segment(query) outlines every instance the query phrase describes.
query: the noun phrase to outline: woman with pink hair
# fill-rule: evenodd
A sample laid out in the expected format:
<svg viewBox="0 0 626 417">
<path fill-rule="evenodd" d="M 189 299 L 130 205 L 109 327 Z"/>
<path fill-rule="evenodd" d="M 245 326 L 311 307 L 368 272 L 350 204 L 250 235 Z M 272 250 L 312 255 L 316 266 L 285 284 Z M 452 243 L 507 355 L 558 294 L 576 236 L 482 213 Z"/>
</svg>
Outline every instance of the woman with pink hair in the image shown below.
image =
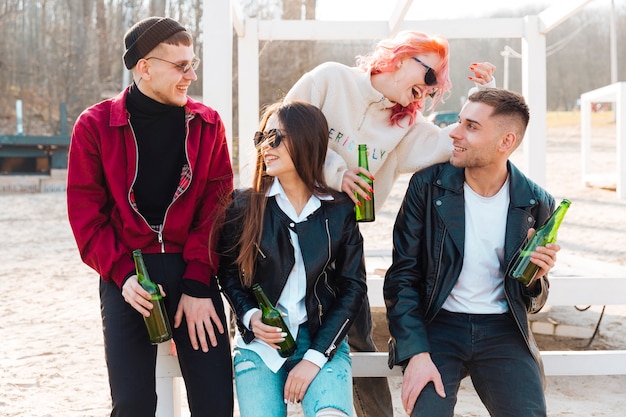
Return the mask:
<svg viewBox="0 0 626 417">
<path fill-rule="evenodd" d="M 330 132 L 329 154 L 326 161 L 325 174 L 327 183 L 333 188 L 344 191 L 353 197 L 355 192 L 365 195 L 366 182 L 356 175 L 362 173 L 375 178 L 376 208 L 381 208 L 398 176 L 403 173 L 411 173 L 435 163 L 447 161 L 452 148 L 447 129 L 442 130 L 426 121 L 421 113 L 428 102 L 430 111 L 445 99 L 451 87 L 449 76 L 449 47 L 446 38 L 413 31 L 403 31 L 393 38 L 380 41 L 370 54 L 357 57 L 357 66 L 351 67 L 335 62 L 323 63 L 301 77 L 286 95 L 284 101 L 303 100 L 315 105 L 322 110 L 329 122 Z M 487 62 L 471 63 L 469 67 L 473 74 L 467 78 L 479 87 L 493 87 L 495 83 L 492 75 L 496 67 Z M 367 144 L 369 152 L 369 172 L 357 167 L 357 144 Z"/>
<path fill-rule="evenodd" d="M 452 127 L 442 129 L 424 119 L 422 112 L 427 104 L 430 111 L 446 98 L 451 87 L 449 76 L 449 46 L 445 38 L 414 31 L 399 32 L 394 38 L 381 40 L 370 54 L 357 57 L 357 66 L 352 67 L 334 62 L 323 63 L 301 77 L 285 97 L 285 101 L 298 100 L 306 101 L 320 108 L 329 123 L 329 146 L 324 171 L 326 183 L 331 187 L 345 192 L 358 204 L 356 192 L 365 198 L 370 186 L 358 174 L 363 174 L 375 180 L 374 190 L 376 210 L 381 208 L 398 176 L 403 173 L 411 173 L 431 165 L 449 160 L 452 149 L 452 141 L 448 134 Z M 354 404 L 358 417 L 375 416 L 393 416 L 391 398 L 386 378 L 354 378 Z M 367 299 L 350 331 L 348 341 L 353 351 L 377 351 L 372 338 L 372 322 Z M 471 63 L 469 80 L 475 82 L 478 88 L 496 86 L 492 76 L 495 67 L 488 62 Z M 359 144 L 367 144 L 369 170 L 358 167 L 357 148 Z"/>
</svg>

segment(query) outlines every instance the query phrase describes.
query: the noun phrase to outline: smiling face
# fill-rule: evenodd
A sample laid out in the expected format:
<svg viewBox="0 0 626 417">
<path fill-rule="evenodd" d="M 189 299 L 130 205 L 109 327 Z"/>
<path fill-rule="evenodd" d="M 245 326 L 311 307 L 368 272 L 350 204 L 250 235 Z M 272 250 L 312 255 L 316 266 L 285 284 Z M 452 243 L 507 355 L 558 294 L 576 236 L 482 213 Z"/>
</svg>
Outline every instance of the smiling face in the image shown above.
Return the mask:
<svg viewBox="0 0 626 417">
<path fill-rule="evenodd" d="M 270 146 L 269 140 L 266 141 L 260 144 L 260 149 L 265 165 L 265 170 L 268 175 L 281 178 L 285 178 L 288 176 L 298 176 L 295 166 L 285 143 L 288 139 L 285 135 L 286 133 L 279 121 L 277 114 L 273 114 L 268 120 L 266 125 L 264 131 L 268 132 L 273 129 L 279 129 L 283 134 L 283 139 L 279 145 L 274 148 Z"/>
<path fill-rule="evenodd" d="M 190 84 L 197 79 L 197 74 L 192 67 L 185 73 L 178 65 L 183 66 L 191 62 L 195 57 L 193 46 L 162 44 L 153 49 L 144 59 L 139 60 L 136 69 L 141 79 L 137 84 L 140 90 L 149 97 L 163 104 L 175 106 L 184 106 L 187 102 L 187 94 Z M 159 59 L 146 59 L 154 56 Z"/>
<path fill-rule="evenodd" d="M 486 104 L 468 101 L 464 106 L 459 115 L 459 123 L 450 133 L 454 147 L 450 161 L 453 166 L 472 169 L 481 168 L 488 168 L 492 166 L 500 166 L 502 161 L 506 161 L 508 154 L 509 139 L 510 132 L 503 131 L 502 126 L 498 123 L 499 117 L 491 117 L 494 108 Z"/>
<path fill-rule="evenodd" d="M 411 57 L 408 57 L 399 63 L 395 71 L 391 73 L 393 81 L 393 86 L 385 95 L 388 99 L 405 107 L 413 102 L 423 100 L 434 91 L 435 86 L 428 86 L 425 80 L 425 77 L 428 70 L 426 66 L 430 68 L 437 68 L 440 60 L 436 54 L 431 53 L 427 54 L 420 54 L 416 56 L 421 63 L 415 60 Z"/>
</svg>

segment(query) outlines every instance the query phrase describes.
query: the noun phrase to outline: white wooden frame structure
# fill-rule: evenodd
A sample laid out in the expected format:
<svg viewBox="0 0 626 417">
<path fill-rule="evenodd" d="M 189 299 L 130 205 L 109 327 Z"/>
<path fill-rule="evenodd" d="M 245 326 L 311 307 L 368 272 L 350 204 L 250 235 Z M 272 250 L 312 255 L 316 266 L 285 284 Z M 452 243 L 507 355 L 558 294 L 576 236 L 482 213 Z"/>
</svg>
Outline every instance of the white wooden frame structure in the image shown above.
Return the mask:
<svg viewBox="0 0 626 417">
<path fill-rule="evenodd" d="M 626 276 L 612 277 L 552 276 L 548 304 L 552 306 L 593 305 L 626 305 Z M 626 350 L 595 350 L 591 351 L 541 351 L 545 374 L 551 376 L 626 375 Z M 169 354 L 170 343 L 161 343 L 158 348 L 157 365 L 155 374 L 158 400 L 156 417 L 181 417 L 181 374 L 177 358 Z M 353 377 L 392 377 L 403 375 L 399 366 L 389 369 L 387 365 L 388 352 L 351 352 Z M 383 278 L 376 276 L 368 276 L 368 295 L 371 307 L 385 307 L 382 292 Z"/>
<path fill-rule="evenodd" d="M 205 0 L 203 17 L 204 37 L 203 93 L 204 99 L 219 112 L 223 119 L 230 139 L 232 131 L 232 88 L 233 84 L 232 67 L 232 33 L 233 27 L 238 37 L 239 137 L 252 137 L 258 123 L 259 111 L 259 41 L 274 40 L 336 40 L 381 39 L 389 37 L 402 30 L 418 30 L 430 33 L 438 33 L 450 39 L 467 38 L 518 38 L 522 40 L 522 91 L 533 114 L 524 143 L 524 155 L 527 175 L 540 185 L 545 186 L 546 180 L 546 34 L 590 3 L 593 0 L 563 0 L 535 15 L 515 18 L 461 19 L 410 21 L 403 20 L 414 0 L 397 0 L 389 21 L 364 21 L 354 22 L 307 20 L 260 20 L 247 18 L 241 12 L 238 0 L 227 0 L 212 1 Z M 251 141 L 240 141 L 239 146 L 239 161 L 240 171 L 246 167 L 248 155 L 253 151 Z"/>
<path fill-rule="evenodd" d="M 585 186 L 599 177 L 592 173 L 591 164 L 591 121 L 592 103 L 605 102 L 609 102 L 613 103 L 613 110 L 615 115 L 616 125 L 616 146 L 617 172 L 609 177 L 615 178 L 617 198 L 626 199 L 626 82 L 618 82 L 582 94 L 580 98 L 581 112 L 581 135 L 582 179 Z"/>
</svg>

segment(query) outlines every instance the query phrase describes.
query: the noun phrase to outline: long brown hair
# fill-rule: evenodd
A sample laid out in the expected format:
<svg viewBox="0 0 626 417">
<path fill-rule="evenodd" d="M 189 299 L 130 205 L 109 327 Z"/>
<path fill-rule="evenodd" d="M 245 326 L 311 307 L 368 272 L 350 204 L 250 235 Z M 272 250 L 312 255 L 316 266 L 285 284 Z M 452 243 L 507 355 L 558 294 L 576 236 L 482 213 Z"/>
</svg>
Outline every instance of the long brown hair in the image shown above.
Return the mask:
<svg viewBox="0 0 626 417">
<path fill-rule="evenodd" d="M 285 135 L 283 142 L 294 164 L 296 171 L 311 194 L 324 195 L 331 195 L 336 193 L 326 185 L 323 173 L 328 144 L 328 124 L 322 112 L 316 107 L 308 103 L 296 101 L 285 103 L 274 103 L 266 108 L 260 120 L 259 130 L 264 131 L 268 120 L 273 114 L 277 116 L 281 129 Z M 252 189 L 245 193 L 241 193 L 239 198 L 245 198 L 249 201 L 241 214 L 241 218 L 234 221 L 241 221 L 242 232 L 238 241 L 239 252 L 236 261 L 239 266 L 242 284 L 247 287 L 252 285 L 254 270 L 263 230 L 263 221 L 267 199 L 266 194 L 275 178 L 267 175 L 263 157 L 259 148 L 257 148 L 256 165 Z"/>
</svg>

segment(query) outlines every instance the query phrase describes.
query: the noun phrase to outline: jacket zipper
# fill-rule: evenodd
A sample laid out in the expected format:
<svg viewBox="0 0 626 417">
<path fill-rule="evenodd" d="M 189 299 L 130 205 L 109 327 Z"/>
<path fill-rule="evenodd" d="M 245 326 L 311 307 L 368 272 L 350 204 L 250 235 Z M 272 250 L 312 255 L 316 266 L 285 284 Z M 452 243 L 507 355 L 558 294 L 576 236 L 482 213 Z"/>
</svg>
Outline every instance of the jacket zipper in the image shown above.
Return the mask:
<svg viewBox="0 0 626 417">
<path fill-rule="evenodd" d="M 439 258 L 437 264 L 437 271 L 435 275 L 435 282 L 433 288 L 437 288 L 438 282 L 440 279 L 440 275 L 443 251 L 443 246 L 447 232 L 447 228 L 444 228 L 444 235 L 441 241 L 442 242 L 440 248 L 439 254 Z M 431 295 L 428 301 L 427 308 L 423 311 L 429 311 L 432 306 L 435 296 L 435 291 L 433 290 Z"/>
<path fill-rule="evenodd" d="M 168 212 L 173 203 L 187 190 L 188 186 L 169 204 L 165 212 L 163 222 L 160 226 L 158 231 L 154 231 L 153 227 L 149 224 L 143 215 L 137 210 L 136 205 L 133 205 L 128 194 L 127 197 L 129 202 L 137 214 L 141 217 L 151 230 L 153 230 L 157 235 L 157 240 L 160 246 L 161 253 L 165 253 L 165 246 L 163 238 L 163 231 Z M 185 157 L 191 174 L 189 184 L 193 175 L 193 171 L 189 162 L 188 147 L 189 121 L 195 117 L 191 114 L 186 114 L 185 119 Z M 136 181 L 138 173 L 138 164 L 139 154 L 136 136 L 129 117 L 127 118 L 133 136 L 136 154 L 135 167 L 135 172 L 131 187 L 131 191 Z"/>
<path fill-rule="evenodd" d="M 259 254 L 265 259 L 267 258 L 267 257 L 261 249 L 259 244 L 255 243 L 255 245 Z"/>
<path fill-rule="evenodd" d="M 175 190 L 175 197 L 168 206 L 165 212 L 158 238 L 161 245 L 161 252 L 165 254 L 165 245 L 163 239 L 163 232 L 165 224 L 167 219 L 168 213 L 174 202 L 182 195 L 186 192 L 190 185 L 193 177 L 193 171 L 189 159 L 188 146 L 189 124 L 190 120 L 194 118 L 193 114 L 189 114 L 185 113 L 185 137 L 184 141 L 185 145 L 185 156 L 186 162 L 189 168 L 189 181 L 187 186 L 177 195 Z"/>
<path fill-rule="evenodd" d="M 350 320 L 351 319 L 347 318 L 339 330 L 339 331 L 335 336 L 329 347 L 325 352 L 325 356 L 329 357 L 332 351 L 336 349 L 336 342 L 340 335 L 348 324 Z"/>
<path fill-rule="evenodd" d="M 323 307 L 321 301 L 318 294 L 317 287 L 319 284 L 320 278 L 325 275 L 325 271 L 327 267 L 331 257 L 332 248 L 331 247 L 331 239 L 329 229 L 329 221 L 327 217 L 325 220 L 325 228 L 327 236 L 327 242 L 328 254 L 326 262 L 322 270 L 322 273 L 317 276 L 316 281 L 314 287 L 314 295 L 317 301 L 318 305 L 318 316 L 319 324 L 322 325 Z M 328 286 L 326 281 L 324 285 Z"/>
<path fill-rule="evenodd" d="M 361 131 L 360 130 L 366 118 L 368 112 L 372 105 L 379 104 L 383 102 L 384 102 L 385 98 L 384 96 L 382 97 L 378 101 L 372 102 L 370 102 L 364 112 L 363 112 L 361 120 L 357 127 L 357 131 Z"/>
<path fill-rule="evenodd" d="M 138 174 L 138 164 L 139 154 L 138 145 L 135 133 L 129 116 L 127 120 L 132 133 L 135 147 L 135 170 L 133 180 L 130 188 L 127 193 L 127 198 L 129 203 L 133 209 L 143 220 L 150 229 L 157 234 L 157 239 L 160 232 L 155 231 L 145 218 L 139 211 L 137 208 L 136 203 L 134 205 L 130 198 L 130 193 L 133 188 L 137 178 Z"/>
</svg>

